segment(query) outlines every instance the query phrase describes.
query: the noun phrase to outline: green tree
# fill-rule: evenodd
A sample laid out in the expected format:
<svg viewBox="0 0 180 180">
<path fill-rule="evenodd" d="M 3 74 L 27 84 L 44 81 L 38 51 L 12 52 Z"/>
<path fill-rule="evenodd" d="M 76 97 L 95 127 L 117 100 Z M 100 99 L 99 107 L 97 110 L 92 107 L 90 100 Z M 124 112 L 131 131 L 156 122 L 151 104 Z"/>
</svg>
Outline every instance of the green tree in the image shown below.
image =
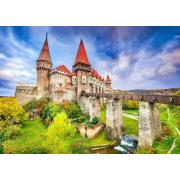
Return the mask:
<svg viewBox="0 0 180 180">
<path fill-rule="evenodd" d="M 22 122 L 23 120 L 27 118 L 27 114 L 17 101 L 15 98 L 0 98 L 0 125 L 1 127 L 5 127 L 9 125 L 18 124 Z"/>
<path fill-rule="evenodd" d="M 76 142 L 76 137 L 75 139 L 76 133 L 76 127 L 72 124 L 70 122 L 66 113 L 64 112 L 62 112 L 57 114 L 52 123 L 48 128 L 47 136 L 47 140 L 45 144 L 45 145 L 50 152 L 51 153 L 57 154 L 58 153 L 64 153 L 62 154 L 68 153 L 72 153 L 72 147 Z"/>
</svg>

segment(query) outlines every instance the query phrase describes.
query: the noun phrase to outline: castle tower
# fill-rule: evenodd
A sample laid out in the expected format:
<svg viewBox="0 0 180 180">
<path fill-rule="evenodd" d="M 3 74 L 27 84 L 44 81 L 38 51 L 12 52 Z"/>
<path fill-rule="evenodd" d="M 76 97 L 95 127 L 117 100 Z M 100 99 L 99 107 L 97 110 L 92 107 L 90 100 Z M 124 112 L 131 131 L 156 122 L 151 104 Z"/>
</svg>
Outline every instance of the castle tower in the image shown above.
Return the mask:
<svg viewBox="0 0 180 180">
<path fill-rule="evenodd" d="M 81 39 L 77 54 L 75 60 L 75 62 L 73 66 L 73 72 L 77 73 L 76 74 L 76 90 L 77 100 L 78 100 L 82 91 L 89 92 L 89 84 L 88 80 L 91 70 L 91 66 L 88 59 L 84 45 L 83 41 Z"/>
<path fill-rule="evenodd" d="M 46 38 L 40 54 L 38 59 L 37 60 L 37 88 L 38 98 L 45 97 L 43 96 L 48 97 L 49 95 L 49 72 L 52 68 L 52 66 L 50 54 L 48 43 L 47 35 L 46 33 Z"/>
<path fill-rule="evenodd" d="M 109 87 L 111 87 L 111 79 L 109 78 L 109 74 L 106 79 L 105 84 Z"/>
</svg>

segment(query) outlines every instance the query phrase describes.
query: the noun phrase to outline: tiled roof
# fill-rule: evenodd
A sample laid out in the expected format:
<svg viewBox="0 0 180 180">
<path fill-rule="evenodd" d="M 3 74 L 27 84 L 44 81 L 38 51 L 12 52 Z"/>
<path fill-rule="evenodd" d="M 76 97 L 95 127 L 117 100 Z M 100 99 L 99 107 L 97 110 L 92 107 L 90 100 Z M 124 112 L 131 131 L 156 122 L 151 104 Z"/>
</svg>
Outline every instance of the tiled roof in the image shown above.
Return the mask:
<svg viewBox="0 0 180 180">
<path fill-rule="evenodd" d="M 93 77 L 95 77 L 101 81 L 104 81 L 104 79 L 95 69 L 91 68 L 91 72 Z"/>
<path fill-rule="evenodd" d="M 68 69 L 65 65 L 61 65 L 56 68 L 57 70 L 62 72 L 70 76 L 74 75 L 68 70 Z"/>
<path fill-rule="evenodd" d="M 75 65 L 79 63 L 86 64 L 86 65 L 90 65 L 86 52 L 83 41 L 81 39 L 80 43 L 76 57 L 74 65 Z"/>
<path fill-rule="evenodd" d="M 47 34 L 46 33 L 46 38 L 44 43 L 40 54 L 38 58 L 38 60 L 43 60 L 47 61 L 51 63 L 51 58 L 48 44 Z"/>
</svg>

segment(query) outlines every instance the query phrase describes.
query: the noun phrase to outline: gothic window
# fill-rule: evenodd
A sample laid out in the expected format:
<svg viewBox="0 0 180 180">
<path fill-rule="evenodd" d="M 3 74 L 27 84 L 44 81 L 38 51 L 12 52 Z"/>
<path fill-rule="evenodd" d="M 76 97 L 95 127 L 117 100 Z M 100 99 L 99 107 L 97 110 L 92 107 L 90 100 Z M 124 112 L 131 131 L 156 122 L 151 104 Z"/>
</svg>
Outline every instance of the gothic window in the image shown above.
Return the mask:
<svg viewBox="0 0 180 180">
<path fill-rule="evenodd" d="M 74 77 L 76 76 L 72 77 L 72 83 L 73 85 L 76 84 L 76 77 Z"/>
</svg>

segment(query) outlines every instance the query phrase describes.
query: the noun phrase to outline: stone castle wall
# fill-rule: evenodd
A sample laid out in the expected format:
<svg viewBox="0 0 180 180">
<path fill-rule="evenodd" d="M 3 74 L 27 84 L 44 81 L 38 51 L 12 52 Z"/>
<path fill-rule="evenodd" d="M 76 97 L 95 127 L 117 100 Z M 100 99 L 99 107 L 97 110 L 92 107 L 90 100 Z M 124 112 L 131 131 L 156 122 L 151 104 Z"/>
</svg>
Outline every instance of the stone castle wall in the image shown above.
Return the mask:
<svg viewBox="0 0 180 180">
<path fill-rule="evenodd" d="M 24 104 L 28 102 L 34 98 L 36 98 L 37 94 L 37 86 L 33 84 L 25 83 L 17 83 L 16 88 L 15 96 L 19 102 L 19 103 L 23 105 Z"/>
<path fill-rule="evenodd" d="M 67 101 L 72 101 L 76 100 L 76 93 L 75 88 L 76 87 L 72 86 L 72 79 L 71 77 L 56 70 L 53 70 L 50 74 L 50 96 L 52 101 L 62 103 L 60 102 Z"/>
</svg>

